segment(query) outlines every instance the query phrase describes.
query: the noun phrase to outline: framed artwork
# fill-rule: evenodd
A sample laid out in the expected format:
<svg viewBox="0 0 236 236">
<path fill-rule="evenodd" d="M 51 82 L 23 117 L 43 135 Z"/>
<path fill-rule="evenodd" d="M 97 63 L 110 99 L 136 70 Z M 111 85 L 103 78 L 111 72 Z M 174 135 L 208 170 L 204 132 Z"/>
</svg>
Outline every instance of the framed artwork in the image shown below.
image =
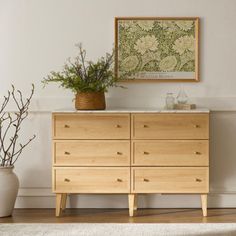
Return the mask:
<svg viewBox="0 0 236 236">
<path fill-rule="evenodd" d="M 117 76 L 126 76 L 127 81 L 142 81 L 189 82 L 199 82 L 199 17 L 115 17 L 115 72 Z"/>
</svg>

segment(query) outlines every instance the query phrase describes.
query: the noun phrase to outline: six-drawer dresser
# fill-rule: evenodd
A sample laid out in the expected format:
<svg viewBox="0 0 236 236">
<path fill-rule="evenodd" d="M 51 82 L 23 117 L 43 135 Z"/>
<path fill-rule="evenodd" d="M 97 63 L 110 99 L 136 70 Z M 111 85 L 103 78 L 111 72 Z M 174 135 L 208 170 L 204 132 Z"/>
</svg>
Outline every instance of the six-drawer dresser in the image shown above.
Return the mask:
<svg viewBox="0 0 236 236">
<path fill-rule="evenodd" d="M 61 212 L 66 206 L 67 194 L 75 193 L 98 194 L 127 194 L 129 203 L 129 213 L 131 217 L 137 209 L 137 195 L 151 193 L 178 194 L 200 194 L 203 214 L 207 216 L 207 194 L 209 190 L 209 109 L 198 109 L 190 111 L 126 110 L 84 111 L 72 111 L 56 112 L 52 113 L 53 175 L 53 190 L 56 194 L 56 216 L 60 216 Z"/>
</svg>

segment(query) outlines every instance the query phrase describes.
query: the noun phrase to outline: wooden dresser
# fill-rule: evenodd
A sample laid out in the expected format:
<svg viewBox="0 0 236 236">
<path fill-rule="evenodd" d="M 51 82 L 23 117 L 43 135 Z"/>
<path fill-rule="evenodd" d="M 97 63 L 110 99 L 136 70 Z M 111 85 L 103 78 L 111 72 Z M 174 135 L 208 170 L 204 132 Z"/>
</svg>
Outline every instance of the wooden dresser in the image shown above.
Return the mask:
<svg viewBox="0 0 236 236">
<path fill-rule="evenodd" d="M 60 216 L 61 210 L 65 209 L 67 194 L 73 193 L 102 194 L 127 194 L 129 203 L 129 213 L 131 217 L 137 209 L 137 195 L 145 193 L 190 194 L 199 194 L 201 198 L 203 216 L 207 216 L 207 194 L 209 190 L 209 110 L 202 109 L 191 111 L 160 111 L 156 110 L 142 111 L 138 110 L 128 111 L 120 110 L 65 112 L 56 112 L 52 113 L 53 161 L 53 190 L 56 194 L 56 216 Z"/>
</svg>

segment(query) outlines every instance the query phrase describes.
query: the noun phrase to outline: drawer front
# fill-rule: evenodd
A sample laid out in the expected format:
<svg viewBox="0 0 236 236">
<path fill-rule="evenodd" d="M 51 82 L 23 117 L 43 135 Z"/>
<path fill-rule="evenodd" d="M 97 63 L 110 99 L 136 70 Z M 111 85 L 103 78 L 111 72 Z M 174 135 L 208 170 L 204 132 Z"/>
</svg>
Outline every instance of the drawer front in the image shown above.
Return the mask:
<svg viewBox="0 0 236 236">
<path fill-rule="evenodd" d="M 63 166 L 107 166 L 130 166 L 130 142 L 123 140 L 116 141 L 106 140 L 88 140 L 84 141 L 84 140 L 77 141 L 73 140 L 65 141 L 54 141 L 54 165 Z"/>
<path fill-rule="evenodd" d="M 209 139 L 209 114 L 165 114 L 136 114 L 132 115 L 133 131 L 133 135 L 132 135 L 134 139 Z"/>
<path fill-rule="evenodd" d="M 83 114 L 56 114 L 53 116 L 54 124 L 53 135 L 55 139 L 130 139 L 130 114 Z"/>
<path fill-rule="evenodd" d="M 54 191 L 58 193 L 126 193 L 130 192 L 130 168 L 126 167 L 117 168 L 117 167 L 104 168 L 94 167 L 64 167 L 54 168 Z"/>
<path fill-rule="evenodd" d="M 132 192 L 137 193 L 209 193 L 209 171 L 208 167 L 148 167 L 132 167 Z"/>
<path fill-rule="evenodd" d="M 145 141 L 137 140 L 132 142 L 132 164 L 136 166 L 209 166 L 209 140 L 149 140 Z"/>
</svg>

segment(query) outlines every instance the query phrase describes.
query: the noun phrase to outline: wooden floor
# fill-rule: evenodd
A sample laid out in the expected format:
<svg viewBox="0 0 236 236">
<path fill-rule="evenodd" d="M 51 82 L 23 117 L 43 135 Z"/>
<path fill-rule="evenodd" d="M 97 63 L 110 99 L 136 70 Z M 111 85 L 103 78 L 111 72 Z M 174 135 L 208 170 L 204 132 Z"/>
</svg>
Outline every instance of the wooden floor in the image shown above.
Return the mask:
<svg viewBox="0 0 236 236">
<path fill-rule="evenodd" d="M 128 217 L 128 209 L 68 209 L 64 212 L 62 216 L 58 218 L 55 217 L 55 209 L 15 209 L 12 217 L 0 218 L 0 223 L 74 223 L 78 222 L 89 223 L 203 223 L 228 223 L 232 222 L 236 223 L 236 209 L 208 209 L 208 217 L 202 217 L 202 213 L 200 209 L 139 209 L 137 212 L 135 217 Z"/>
</svg>

